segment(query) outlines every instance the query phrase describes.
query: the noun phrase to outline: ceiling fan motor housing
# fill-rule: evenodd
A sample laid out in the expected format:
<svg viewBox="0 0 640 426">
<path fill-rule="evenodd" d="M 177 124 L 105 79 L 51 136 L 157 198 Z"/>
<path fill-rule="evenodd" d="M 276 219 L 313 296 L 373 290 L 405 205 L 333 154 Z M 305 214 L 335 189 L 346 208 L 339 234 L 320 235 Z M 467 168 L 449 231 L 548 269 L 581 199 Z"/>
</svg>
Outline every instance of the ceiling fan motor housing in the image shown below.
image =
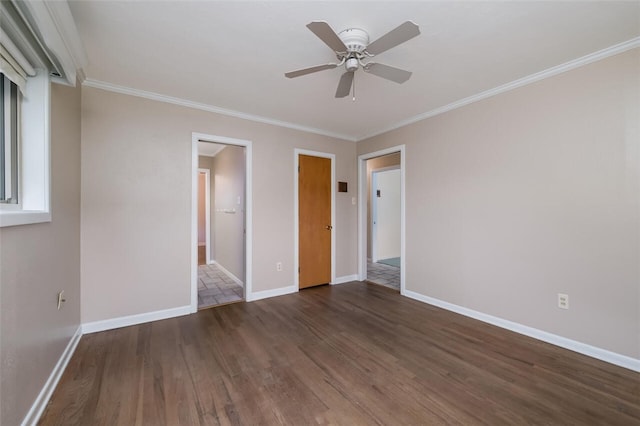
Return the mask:
<svg viewBox="0 0 640 426">
<path fill-rule="evenodd" d="M 361 53 L 365 50 L 369 43 L 369 37 L 366 31 L 358 28 L 349 28 L 341 31 L 338 35 L 348 49 L 348 53 Z"/>
</svg>

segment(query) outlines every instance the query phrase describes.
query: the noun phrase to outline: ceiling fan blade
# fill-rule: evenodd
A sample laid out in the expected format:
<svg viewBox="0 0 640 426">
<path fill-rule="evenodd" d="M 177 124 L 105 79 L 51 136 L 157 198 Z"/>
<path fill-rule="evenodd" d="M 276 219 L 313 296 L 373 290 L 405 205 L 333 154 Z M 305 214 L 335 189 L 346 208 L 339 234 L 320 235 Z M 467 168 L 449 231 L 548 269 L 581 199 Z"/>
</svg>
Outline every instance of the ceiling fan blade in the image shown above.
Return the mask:
<svg viewBox="0 0 640 426">
<path fill-rule="evenodd" d="M 354 72 L 346 72 L 341 76 L 335 95 L 336 98 L 343 98 L 349 95 L 351 89 L 354 76 Z"/>
<path fill-rule="evenodd" d="M 411 77 L 412 73 L 408 71 L 390 66 L 384 64 L 376 63 L 370 63 L 363 67 L 364 71 L 397 83 L 403 83 Z"/>
<path fill-rule="evenodd" d="M 339 65 L 330 63 L 330 64 L 319 65 L 303 69 L 293 71 L 285 73 L 285 76 L 289 78 L 293 78 L 325 70 L 336 68 Z"/>
<path fill-rule="evenodd" d="M 336 52 L 346 52 L 347 48 L 344 43 L 326 21 L 313 21 L 306 26 L 329 47 Z"/>
<path fill-rule="evenodd" d="M 366 51 L 372 55 L 377 55 L 409 40 L 410 39 L 415 37 L 420 34 L 419 26 L 411 21 L 407 21 L 395 28 L 395 29 L 382 36 L 368 45 Z"/>
</svg>

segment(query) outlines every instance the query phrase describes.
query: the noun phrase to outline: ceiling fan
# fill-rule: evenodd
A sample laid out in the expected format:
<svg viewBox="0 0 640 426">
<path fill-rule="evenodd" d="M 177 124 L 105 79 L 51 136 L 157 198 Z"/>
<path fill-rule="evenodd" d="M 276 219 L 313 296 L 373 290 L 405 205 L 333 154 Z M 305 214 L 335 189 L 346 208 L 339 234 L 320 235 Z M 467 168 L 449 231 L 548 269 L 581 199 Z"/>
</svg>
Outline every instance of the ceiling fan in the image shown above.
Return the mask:
<svg viewBox="0 0 640 426">
<path fill-rule="evenodd" d="M 397 83 L 403 83 L 411 77 L 411 72 L 380 63 L 364 61 L 420 35 L 419 26 L 409 20 L 405 22 L 376 40 L 370 43 L 367 32 L 358 28 L 349 28 L 337 33 L 324 21 L 313 21 L 306 26 L 311 31 L 336 53 L 338 62 L 319 65 L 285 73 L 286 78 L 294 78 L 324 70 L 333 69 L 344 65 L 346 70 L 341 77 L 335 95 L 336 99 L 346 97 L 351 91 L 353 84 L 355 71 L 361 67 L 364 71 Z"/>
</svg>

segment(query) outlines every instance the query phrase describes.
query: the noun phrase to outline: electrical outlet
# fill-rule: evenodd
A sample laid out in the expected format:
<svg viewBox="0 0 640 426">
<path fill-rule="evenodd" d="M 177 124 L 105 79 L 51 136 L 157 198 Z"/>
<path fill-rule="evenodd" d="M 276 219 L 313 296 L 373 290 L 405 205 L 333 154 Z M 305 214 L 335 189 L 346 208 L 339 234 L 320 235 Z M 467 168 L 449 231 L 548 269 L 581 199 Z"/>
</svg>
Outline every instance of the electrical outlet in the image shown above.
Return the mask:
<svg viewBox="0 0 640 426">
<path fill-rule="evenodd" d="M 282 262 L 277 262 L 276 265 L 276 271 L 281 272 L 283 270 L 283 266 Z"/>
<path fill-rule="evenodd" d="M 566 294 L 558 293 L 558 307 L 562 309 L 569 309 L 569 296 Z"/>
</svg>

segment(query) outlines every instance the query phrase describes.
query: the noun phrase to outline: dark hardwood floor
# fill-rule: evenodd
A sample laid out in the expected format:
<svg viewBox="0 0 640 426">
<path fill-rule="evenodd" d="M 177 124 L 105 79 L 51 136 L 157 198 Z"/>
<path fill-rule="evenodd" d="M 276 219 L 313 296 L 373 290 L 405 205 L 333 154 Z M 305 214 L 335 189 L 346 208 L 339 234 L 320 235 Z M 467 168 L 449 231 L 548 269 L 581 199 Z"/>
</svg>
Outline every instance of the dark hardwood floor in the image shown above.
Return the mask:
<svg viewBox="0 0 640 426">
<path fill-rule="evenodd" d="M 640 425 L 640 374 L 612 365 L 400 296 L 397 291 L 376 285 L 355 282 L 338 286 L 311 288 L 295 294 L 249 303 L 239 303 L 201 311 L 194 315 L 83 336 L 41 420 L 41 425 L 92 425 L 337 424 L 344 425 L 367 424 L 405 425 L 432 424 L 537 424 Z"/>
</svg>

